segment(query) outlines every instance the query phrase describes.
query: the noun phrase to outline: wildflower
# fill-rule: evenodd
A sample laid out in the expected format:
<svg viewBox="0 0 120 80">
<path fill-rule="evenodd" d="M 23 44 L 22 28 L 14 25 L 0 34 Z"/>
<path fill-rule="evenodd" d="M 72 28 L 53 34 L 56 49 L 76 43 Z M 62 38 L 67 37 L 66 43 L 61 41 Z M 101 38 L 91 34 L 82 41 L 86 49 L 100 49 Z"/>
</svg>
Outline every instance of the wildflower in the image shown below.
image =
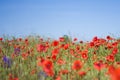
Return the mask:
<svg viewBox="0 0 120 80">
<path fill-rule="evenodd" d="M 94 42 L 98 41 L 98 37 L 96 36 L 95 36 L 92 41 Z"/>
<path fill-rule="evenodd" d="M 38 59 L 37 65 L 40 66 L 42 66 L 44 61 L 45 61 L 45 59 L 41 57 L 42 58 Z"/>
<path fill-rule="evenodd" d="M 52 42 L 53 47 L 54 46 L 58 46 L 59 45 L 59 41 L 55 40 Z"/>
<path fill-rule="evenodd" d="M 22 41 L 22 38 L 18 38 L 18 41 Z"/>
<path fill-rule="evenodd" d="M 78 44 L 76 47 L 76 51 L 79 51 L 80 50 L 80 46 Z"/>
<path fill-rule="evenodd" d="M 106 59 L 108 61 L 113 62 L 115 58 L 114 59 L 114 55 L 111 54 L 107 56 Z"/>
<path fill-rule="evenodd" d="M 15 54 L 18 55 L 20 54 L 20 48 L 15 48 L 14 51 Z"/>
<path fill-rule="evenodd" d="M 57 76 L 55 80 L 61 80 L 61 76 Z"/>
<path fill-rule="evenodd" d="M 8 77 L 9 75 L 8 80 L 13 80 L 13 77 L 11 73 L 9 73 Z"/>
<path fill-rule="evenodd" d="M 25 60 L 28 56 L 30 54 L 26 53 L 23 53 L 21 54 L 23 59 Z"/>
<path fill-rule="evenodd" d="M 85 53 L 83 53 L 81 54 L 83 59 L 88 59 L 88 55 Z"/>
<path fill-rule="evenodd" d="M 69 72 L 70 71 L 63 69 L 65 70 L 60 70 L 60 74 L 68 74 Z"/>
<path fill-rule="evenodd" d="M 81 54 L 83 59 L 88 59 L 88 50 L 84 50 L 84 52 L 83 50 Z"/>
<path fill-rule="evenodd" d="M 86 75 L 86 72 L 85 71 L 82 71 L 78 72 L 79 76 L 81 76 L 81 77 Z"/>
<path fill-rule="evenodd" d="M 41 43 L 43 40 L 43 38 L 40 38 Z"/>
<path fill-rule="evenodd" d="M 27 38 L 23 41 L 28 42 L 28 38 Z"/>
<path fill-rule="evenodd" d="M 24 41 L 27 46 L 29 43 L 28 38 L 27 37 Z"/>
<path fill-rule="evenodd" d="M 94 68 L 98 70 L 99 71 L 104 67 L 104 63 L 103 65 L 102 61 L 98 61 L 100 62 L 94 62 Z"/>
<path fill-rule="evenodd" d="M 74 41 L 77 41 L 77 38 L 74 38 Z"/>
<path fill-rule="evenodd" d="M 52 60 L 56 60 L 56 55 L 52 55 L 51 59 L 52 57 Z"/>
<path fill-rule="evenodd" d="M 112 45 L 113 47 L 117 47 L 118 46 L 118 42 L 116 41 L 117 42 L 113 42 Z"/>
<path fill-rule="evenodd" d="M 81 45 L 83 42 L 84 41 L 80 41 Z"/>
<path fill-rule="evenodd" d="M 42 44 L 38 44 L 37 46 L 37 50 L 38 52 L 42 52 L 46 50 L 46 46 Z"/>
<path fill-rule="evenodd" d="M 75 70 L 80 70 L 82 67 L 82 62 L 79 60 L 77 60 L 73 62 L 72 69 Z"/>
<path fill-rule="evenodd" d="M 57 62 L 57 64 L 61 65 L 65 64 L 65 61 L 62 59 L 58 59 Z"/>
<path fill-rule="evenodd" d="M 43 63 L 43 70 L 48 74 L 46 75 L 53 76 L 53 63 L 49 60 L 45 60 Z"/>
<path fill-rule="evenodd" d="M 56 48 L 52 50 L 52 55 L 57 55 L 59 52 L 59 48 Z"/>
<path fill-rule="evenodd" d="M 5 67 L 10 68 L 12 64 L 12 60 L 6 56 L 3 56 L 3 60 L 4 64 Z"/>
<path fill-rule="evenodd" d="M 108 69 L 108 73 L 110 76 L 111 80 L 120 80 L 120 67 L 116 68 L 112 66 L 111 65 Z"/>
<path fill-rule="evenodd" d="M 4 39 L 0 37 L 0 41 L 2 41 Z"/>
<path fill-rule="evenodd" d="M 113 38 L 108 35 L 106 38 L 108 40 L 113 40 Z"/>
<path fill-rule="evenodd" d="M 115 47 L 112 51 L 113 56 L 114 55 L 118 53 L 118 48 Z"/>
<path fill-rule="evenodd" d="M 73 55 L 74 55 L 75 51 L 74 49 L 70 49 L 70 54 Z"/>
<path fill-rule="evenodd" d="M 64 47 L 65 51 L 66 50 L 69 48 L 69 44 L 65 44 Z"/>
<path fill-rule="evenodd" d="M 19 78 L 17 77 L 15 77 L 11 74 L 7 75 L 9 76 L 8 80 L 19 80 Z"/>
<path fill-rule="evenodd" d="M 19 80 L 19 78 L 13 78 L 13 80 Z"/>
<path fill-rule="evenodd" d="M 94 47 L 95 43 L 94 45 L 94 42 L 91 42 L 89 43 L 91 47 Z"/>
<path fill-rule="evenodd" d="M 61 42 L 65 41 L 64 40 L 64 37 L 60 37 L 59 40 Z"/>
<path fill-rule="evenodd" d="M 38 74 L 38 76 L 39 80 L 46 80 L 44 79 L 48 77 L 48 76 L 44 71 L 40 71 Z"/>
</svg>

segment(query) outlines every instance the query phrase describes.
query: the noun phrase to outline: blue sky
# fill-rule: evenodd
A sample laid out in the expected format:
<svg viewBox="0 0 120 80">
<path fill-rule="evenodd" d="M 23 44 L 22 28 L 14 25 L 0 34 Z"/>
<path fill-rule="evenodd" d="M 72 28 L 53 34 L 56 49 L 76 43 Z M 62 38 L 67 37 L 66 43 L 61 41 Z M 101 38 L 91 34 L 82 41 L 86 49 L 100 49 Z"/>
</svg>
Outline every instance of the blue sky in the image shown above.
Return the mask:
<svg viewBox="0 0 120 80">
<path fill-rule="evenodd" d="M 0 36 L 4 34 L 8 35 L 17 36 L 23 36 L 33 34 L 37 34 L 43 36 L 55 38 L 57 38 L 66 34 L 69 35 L 71 35 L 73 37 L 78 37 L 79 39 L 86 40 L 90 39 L 94 36 L 105 37 L 106 35 L 110 35 L 112 34 L 115 36 L 119 36 L 120 34 L 120 0 L 0 0 Z"/>
</svg>

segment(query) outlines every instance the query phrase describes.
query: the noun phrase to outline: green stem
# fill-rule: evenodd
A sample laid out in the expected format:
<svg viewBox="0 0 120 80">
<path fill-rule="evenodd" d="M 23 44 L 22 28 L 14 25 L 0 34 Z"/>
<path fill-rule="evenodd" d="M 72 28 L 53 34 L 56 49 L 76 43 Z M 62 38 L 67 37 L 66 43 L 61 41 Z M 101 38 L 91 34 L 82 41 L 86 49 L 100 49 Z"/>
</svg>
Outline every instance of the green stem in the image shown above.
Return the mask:
<svg viewBox="0 0 120 80">
<path fill-rule="evenodd" d="M 101 71 L 99 71 L 98 76 L 98 80 L 100 80 Z"/>
</svg>

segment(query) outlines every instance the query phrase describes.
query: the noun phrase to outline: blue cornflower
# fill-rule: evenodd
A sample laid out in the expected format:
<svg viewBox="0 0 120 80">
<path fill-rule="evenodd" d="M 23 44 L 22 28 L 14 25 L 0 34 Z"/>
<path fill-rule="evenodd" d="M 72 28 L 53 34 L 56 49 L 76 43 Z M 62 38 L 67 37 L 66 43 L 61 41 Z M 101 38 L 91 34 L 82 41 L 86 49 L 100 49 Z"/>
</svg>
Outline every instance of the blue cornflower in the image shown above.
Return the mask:
<svg viewBox="0 0 120 80">
<path fill-rule="evenodd" d="M 40 71 L 38 74 L 38 76 L 39 80 L 46 80 L 44 79 L 48 77 L 48 76 L 44 71 Z"/>
<path fill-rule="evenodd" d="M 14 51 L 14 53 L 18 55 L 19 53 L 20 55 L 20 48 L 15 48 Z"/>
<path fill-rule="evenodd" d="M 4 67 L 10 68 L 12 64 L 12 60 L 6 56 L 3 56 L 3 59 Z"/>
</svg>

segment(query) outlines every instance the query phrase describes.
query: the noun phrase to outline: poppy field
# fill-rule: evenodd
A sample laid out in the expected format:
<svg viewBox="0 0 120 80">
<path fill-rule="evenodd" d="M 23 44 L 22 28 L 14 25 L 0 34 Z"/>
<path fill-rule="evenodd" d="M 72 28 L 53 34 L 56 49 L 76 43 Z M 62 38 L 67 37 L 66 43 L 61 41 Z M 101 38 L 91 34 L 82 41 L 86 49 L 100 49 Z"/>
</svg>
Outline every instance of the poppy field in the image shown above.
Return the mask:
<svg viewBox="0 0 120 80">
<path fill-rule="evenodd" d="M 0 41 L 0 80 L 120 80 L 120 39 L 117 39 L 110 36 L 106 36 L 105 38 L 100 38 L 96 36 L 90 41 L 80 41 L 76 38 L 71 39 L 71 38 L 64 36 L 57 39 L 53 39 L 49 38 L 45 39 L 41 37 L 37 36 L 29 36 L 25 38 L 10 38 L 10 39 L 6 37 L 2 38 L 1 36 Z"/>
</svg>

